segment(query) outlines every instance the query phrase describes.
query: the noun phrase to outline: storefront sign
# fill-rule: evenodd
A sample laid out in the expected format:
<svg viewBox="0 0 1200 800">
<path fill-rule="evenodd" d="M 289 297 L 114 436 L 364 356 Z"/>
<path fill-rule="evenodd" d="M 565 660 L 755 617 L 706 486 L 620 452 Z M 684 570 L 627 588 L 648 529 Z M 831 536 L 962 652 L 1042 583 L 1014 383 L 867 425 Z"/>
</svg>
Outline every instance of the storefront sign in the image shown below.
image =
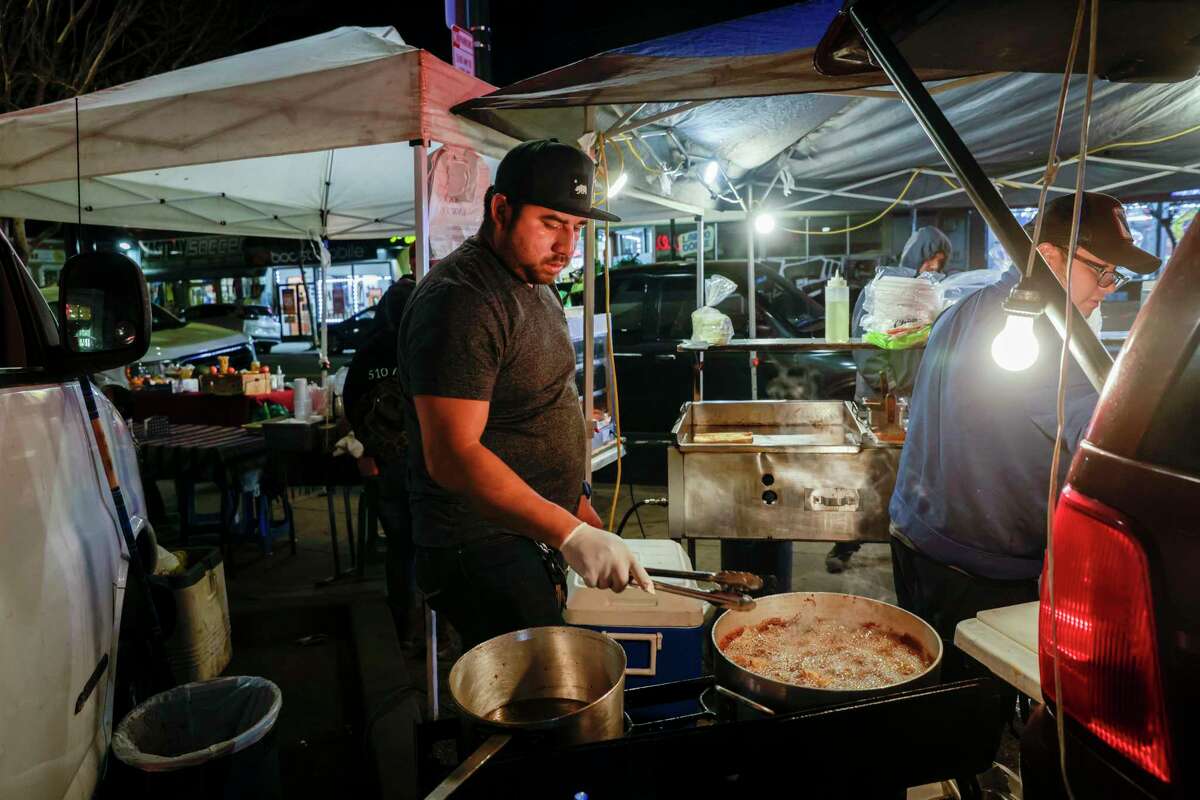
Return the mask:
<svg viewBox="0 0 1200 800">
<path fill-rule="evenodd" d="M 677 250 L 680 255 L 686 255 L 695 254 L 696 250 L 697 234 L 695 230 L 691 230 L 683 233 L 677 236 L 677 241 L 678 245 Z M 704 228 L 704 250 L 707 252 L 713 249 L 715 237 L 715 230 L 713 225 L 706 225 Z"/>
<path fill-rule="evenodd" d="M 475 76 L 474 44 L 474 38 L 471 32 L 455 24 L 451 29 L 452 57 L 452 63 L 455 68 L 471 76 Z"/>
<path fill-rule="evenodd" d="M 265 269 L 271 267 L 294 266 L 300 263 L 302 245 L 304 264 L 314 264 L 318 258 L 308 243 L 235 236 L 198 236 L 159 240 L 143 241 L 144 253 L 142 260 L 143 270 L 149 275 L 180 271 L 201 275 L 207 270 L 248 269 Z M 347 263 L 377 260 L 379 248 L 388 246 L 385 240 L 330 241 L 330 252 L 333 263 Z"/>
</svg>

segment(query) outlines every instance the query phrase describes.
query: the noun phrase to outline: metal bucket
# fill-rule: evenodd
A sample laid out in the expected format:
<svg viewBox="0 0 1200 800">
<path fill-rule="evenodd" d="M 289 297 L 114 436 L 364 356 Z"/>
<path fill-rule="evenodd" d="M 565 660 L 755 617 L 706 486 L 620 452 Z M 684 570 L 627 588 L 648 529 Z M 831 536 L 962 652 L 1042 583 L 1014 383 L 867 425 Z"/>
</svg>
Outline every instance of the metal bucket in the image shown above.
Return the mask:
<svg viewBox="0 0 1200 800">
<path fill-rule="evenodd" d="M 711 632 L 715 674 L 718 684 L 774 710 L 788 711 L 839 703 L 937 684 L 943 652 L 942 641 L 934 629 L 918 617 L 893 605 L 869 598 L 841 593 L 799 592 L 759 598 L 753 611 L 725 612 L 716 621 Z M 816 619 L 832 620 L 852 626 L 870 622 L 898 634 L 909 634 L 934 658 L 926 670 L 904 681 L 885 687 L 857 690 L 847 690 L 807 687 L 781 682 L 741 667 L 725 656 L 718 645 L 724 637 L 741 627 L 755 625 L 772 618 L 789 618 L 802 613 Z"/>
<path fill-rule="evenodd" d="M 478 729 L 516 733 L 536 731 L 549 734 L 556 743 L 571 744 L 621 737 L 624 731 L 623 698 L 626 657 L 622 647 L 606 635 L 581 628 L 554 626 L 525 629 L 491 639 L 463 654 L 450 671 L 449 688 L 456 704 Z"/>
</svg>

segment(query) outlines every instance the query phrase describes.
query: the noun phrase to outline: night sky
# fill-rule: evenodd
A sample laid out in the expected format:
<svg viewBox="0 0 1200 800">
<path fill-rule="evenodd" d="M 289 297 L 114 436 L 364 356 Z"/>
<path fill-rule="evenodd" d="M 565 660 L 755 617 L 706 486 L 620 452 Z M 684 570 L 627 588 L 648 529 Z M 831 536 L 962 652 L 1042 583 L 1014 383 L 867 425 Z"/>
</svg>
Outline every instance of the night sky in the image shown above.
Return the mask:
<svg viewBox="0 0 1200 800">
<path fill-rule="evenodd" d="M 544 0 L 493 0 L 491 7 L 493 34 L 493 83 L 500 86 L 606 50 L 780 6 L 787 2 L 692 0 L 683 3 L 676 0 L 613 0 L 601 3 L 569 3 Z M 450 58 L 449 33 L 444 24 L 443 0 L 424 0 L 386 3 L 366 0 L 291 0 L 275 4 L 268 21 L 246 40 L 245 50 L 316 34 L 342 25 L 395 26 L 407 43 L 426 49 L 448 62 Z"/>
</svg>

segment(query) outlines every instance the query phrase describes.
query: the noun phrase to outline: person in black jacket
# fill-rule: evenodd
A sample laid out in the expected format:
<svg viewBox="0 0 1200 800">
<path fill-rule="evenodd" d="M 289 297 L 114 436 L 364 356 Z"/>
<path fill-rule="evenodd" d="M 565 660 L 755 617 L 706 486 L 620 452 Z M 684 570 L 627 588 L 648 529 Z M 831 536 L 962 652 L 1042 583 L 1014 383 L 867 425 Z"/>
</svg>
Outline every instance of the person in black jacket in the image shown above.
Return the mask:
<svg viewBox="0 0 1200 800">
<path fill-rule="evenodd" d="M 412 277 L 403 276 L 389 288 L 378 305 L 380 325 L 365 345 L 356 352 L 350 364 L 343 392 L 346 414 L 356 437 L 364 445 L 364 454 L 358 461 L 369 493 L 374 495 L 380 521 L 387 539 L 386 574 L 387 599 L 401 645 L 412 644 L 414 631 L 412 621 L 415 596 L 413 573 L 414 551 L 406 475 L 408 438 L 404 428 L 404 408 L 397 374 L 397 331 L 404 308 L 415 287 Z"/>
</svg>

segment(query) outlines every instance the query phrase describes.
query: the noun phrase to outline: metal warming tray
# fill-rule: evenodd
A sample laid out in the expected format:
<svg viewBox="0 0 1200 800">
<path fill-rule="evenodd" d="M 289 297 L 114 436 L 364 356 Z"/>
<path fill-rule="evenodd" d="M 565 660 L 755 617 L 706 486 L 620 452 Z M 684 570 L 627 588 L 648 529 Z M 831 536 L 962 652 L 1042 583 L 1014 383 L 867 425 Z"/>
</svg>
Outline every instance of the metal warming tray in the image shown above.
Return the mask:
<svg viewBox="0 0 1200 800">
<path fill-rule="evenodd" d="M 673 446 L 668 449 L 669 524 L 672 537 L 863 541 L 888 541 L 888 505 L 895 481 L 901 447 L 877 442 L 854 412 L 852 403 L 837 401 L 705 401 L 686 403 L 673 430 Z M 703 441 L 714 433 L 743 441 Z"/>
</svg>

